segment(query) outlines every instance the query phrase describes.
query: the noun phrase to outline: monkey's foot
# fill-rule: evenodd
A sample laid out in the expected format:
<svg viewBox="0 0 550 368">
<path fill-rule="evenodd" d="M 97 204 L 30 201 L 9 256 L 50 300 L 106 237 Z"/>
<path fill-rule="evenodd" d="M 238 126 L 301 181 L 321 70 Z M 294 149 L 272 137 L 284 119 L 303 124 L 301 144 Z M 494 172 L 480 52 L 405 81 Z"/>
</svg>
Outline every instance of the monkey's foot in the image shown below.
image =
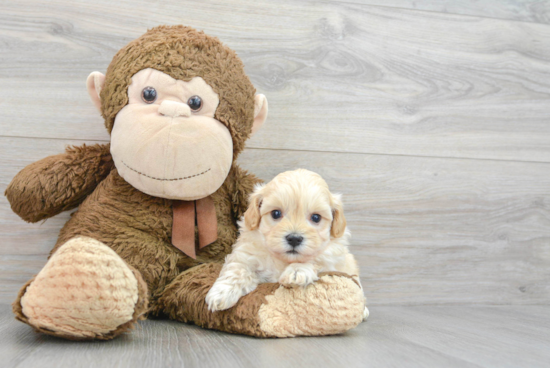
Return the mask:
<svg viewBox="0 0 550 368">
<path fill-rule="evenodd" d="M 17 300 L 12 304 L 16 318 L 30 325 L 40 332 L 75 340 L 90 339 L 111 339 L 132 327 L 140 316 L 147 311 L 147 287 L 140 274 L 131 267 L 110 248 L 97 240 L 85 237 L 78 237 L 70 240 L 60 247 L 51 257 L 43 269 L 21 289 Z"/>
<path fill-rule="evenodd" d="M 208 328 L 260 337 L 284 337 L 329 335 L 342 333 L 358 325 L 364 318 L 366 300 L 358 283 L 351 277 L 346 274 L 336 272 L 319 274 L 319 280 L 305 287 L 286 287 L 276 283 L 260 284 L 255 290 L 241 298 L 233 308 L 215 312 L 208 311 L 205 298 L 221 270 L 222 264 L 204 264 L 195 267 L 179 275 L 166 289 L 153 310 L 153 314 L 165 314 L 171 318 L 185 322 L 192 322 L 200 326 Z"/>
<path fill-rule="evenodd" d="M 258 310 L 259 326 L 266 336 L 285 337 L 330 335 L 342 333 L 355 327 L 364 320 L 365 304 L 366 300 L 362 290 L 354 279 L 346 274 L 335 272 L 330 273 L 320 273 L 318 281 L 303 288 L 290 288 L 281 286 L 273 294 L 264 296 L 266 301 Z"/>
</svg>

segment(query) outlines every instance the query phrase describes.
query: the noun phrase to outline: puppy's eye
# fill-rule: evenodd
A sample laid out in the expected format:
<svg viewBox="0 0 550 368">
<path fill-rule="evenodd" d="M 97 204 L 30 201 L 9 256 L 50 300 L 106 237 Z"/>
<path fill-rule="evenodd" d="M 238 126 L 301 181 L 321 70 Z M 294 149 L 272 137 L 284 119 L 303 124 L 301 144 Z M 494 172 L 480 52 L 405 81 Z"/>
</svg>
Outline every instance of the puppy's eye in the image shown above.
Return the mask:
<svg viewBox="0 0 550 368">
<path fill-rule="evenodd" d="M 311 216 L 311 220 L 315 223 L 319 223 L 321 220 L 321 216 L 318 214 L 314 214 Z"/>
<path fill-rule="evenodd" d="M 281 218 L 282 214 L 280 210 L 273 210 L 271 213 L 271 215 L 273 219 L 277 219 Z"/>
<path fill-rule="evenodd" d="M 145 87 L 142 91 L 142 98 L 145 103 L 150 104 L 154 102 L 157 98 L 157 91 L 152 87 Z"/>
<path fill-rule="evenodd" d="M 198 96 L 195 95 L 195 96 L 190 97 L 187 103 L 191 110 L 195 111 L 195 112 L 199 111 L 202 107 L 202 99 Z"/>
</svg>

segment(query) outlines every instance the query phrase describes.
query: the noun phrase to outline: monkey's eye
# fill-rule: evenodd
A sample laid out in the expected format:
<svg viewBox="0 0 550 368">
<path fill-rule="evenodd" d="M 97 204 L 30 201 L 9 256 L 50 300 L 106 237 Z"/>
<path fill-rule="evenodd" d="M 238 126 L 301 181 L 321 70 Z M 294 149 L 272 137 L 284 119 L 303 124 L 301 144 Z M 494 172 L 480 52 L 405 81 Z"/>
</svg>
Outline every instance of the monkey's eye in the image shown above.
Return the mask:
<svg viewBox="0 0 550 368">
<path fill-rule="evenodd" d="M 280 210 L 273 210 L 272 212 L 271 210 L 271 215 L 273 219 L 277 219 L 281 218 L 282 214 Z"/>
<path fill-rule="evenodd" d="M 195 112 L 199 111 L 202 107 L 202 100 L 199 96 L 195 95 L 195 96 L 190 97 L 187 103 L 191 110 L 195 111 Z"/>
<path fill-rule="evenodd" d="M 321 220 L 321 216 L 318 214 L 314 214 L 311 216 L 311 220 L 315 223 L 319 223 Z"/>
<path fill-rule="evenodd" d="M 142 98 L 145 103 L 150 104 L 154 102 L 156 100 L 157 96 L 157 91 L 152 87 L 145 87 L 142 91 Z"/>
</svg>

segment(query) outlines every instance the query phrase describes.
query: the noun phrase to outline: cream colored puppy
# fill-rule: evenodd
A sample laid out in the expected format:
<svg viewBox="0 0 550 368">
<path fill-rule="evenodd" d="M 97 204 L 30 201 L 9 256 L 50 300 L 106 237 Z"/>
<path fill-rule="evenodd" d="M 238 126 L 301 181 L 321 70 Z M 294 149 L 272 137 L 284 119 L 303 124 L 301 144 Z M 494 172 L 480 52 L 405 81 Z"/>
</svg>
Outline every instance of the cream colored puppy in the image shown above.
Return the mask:
<svg viewBox="0 0 550 368">
<path fill-rule="evenodd" d="M 253 291 L 260 283 L 276 282 L 293 287 L 304 287 L 318 280 L 318 272 L 339 271 L 349 274 L 360 284 L 358 264 L 348 249 L 350 234 L 347 229 L 340 195 L 331 194 L 325 181 L 316 173 L 302 169 L 280 173 L 268 184 L 257 186 L 250 198 L 250 204 L 244 216 L 244 221 L 239 221 L 240 234 L 231 254 L 226 257 L 225 263 L 218 278 L 206 297 L 206 303 L 211 311 L 225 310 L 235 305 L 241 297 Z M 369 310 L 365 307 L 365 320 Z"/>
</svg>

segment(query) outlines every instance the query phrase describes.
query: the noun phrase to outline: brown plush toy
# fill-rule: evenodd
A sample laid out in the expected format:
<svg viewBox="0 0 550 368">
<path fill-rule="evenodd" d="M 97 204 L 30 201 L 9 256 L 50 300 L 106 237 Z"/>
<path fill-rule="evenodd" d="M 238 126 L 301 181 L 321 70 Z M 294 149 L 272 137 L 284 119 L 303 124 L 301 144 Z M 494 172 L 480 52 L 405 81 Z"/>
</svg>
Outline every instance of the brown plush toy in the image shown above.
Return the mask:
<svg viewBox="0 0 550 368">
<path fill-rule="evenodd" d="M 106 76 L 96 71 L 89 76 L 87 84 L 92 100 L 103 116 L 111 138 L 110 144 L 67 148 L 66 153 L 46 158 L 23 169 L 5 191 L 13 210 L 27 222 L 37 222 L 78 206 L 77 210 L 63 228 L 44 268 L 22 288 L 13 306 L 15 317 L 41 332 L 70 339 L 111 339 L 132 327 L 138 319 L 148 316 L 161 316 L 213 329 L 262 337 L 340 334 L 362 321 L 365 300 L 361 289 L 347 274 L 326 274 L 307 288 L 286 288 L 278 284 L 263 284 L 227 311 L 211 313 L 206 307 L 205 296 L 218 275 L 223 261 L 237 237 L 236 221 L 246 211 L 248 195 L 259 180 L 238 167 L 235 162 L 248 137 L 260 127 L 267 115 L 267 101 L 263 95 L 255 95 L 255 89 L 245 74 L 241 60 L 217 39 L 185 26 L 161 26 L 151 30 L 119 51 L 108 68 Z"/>
</svg>

